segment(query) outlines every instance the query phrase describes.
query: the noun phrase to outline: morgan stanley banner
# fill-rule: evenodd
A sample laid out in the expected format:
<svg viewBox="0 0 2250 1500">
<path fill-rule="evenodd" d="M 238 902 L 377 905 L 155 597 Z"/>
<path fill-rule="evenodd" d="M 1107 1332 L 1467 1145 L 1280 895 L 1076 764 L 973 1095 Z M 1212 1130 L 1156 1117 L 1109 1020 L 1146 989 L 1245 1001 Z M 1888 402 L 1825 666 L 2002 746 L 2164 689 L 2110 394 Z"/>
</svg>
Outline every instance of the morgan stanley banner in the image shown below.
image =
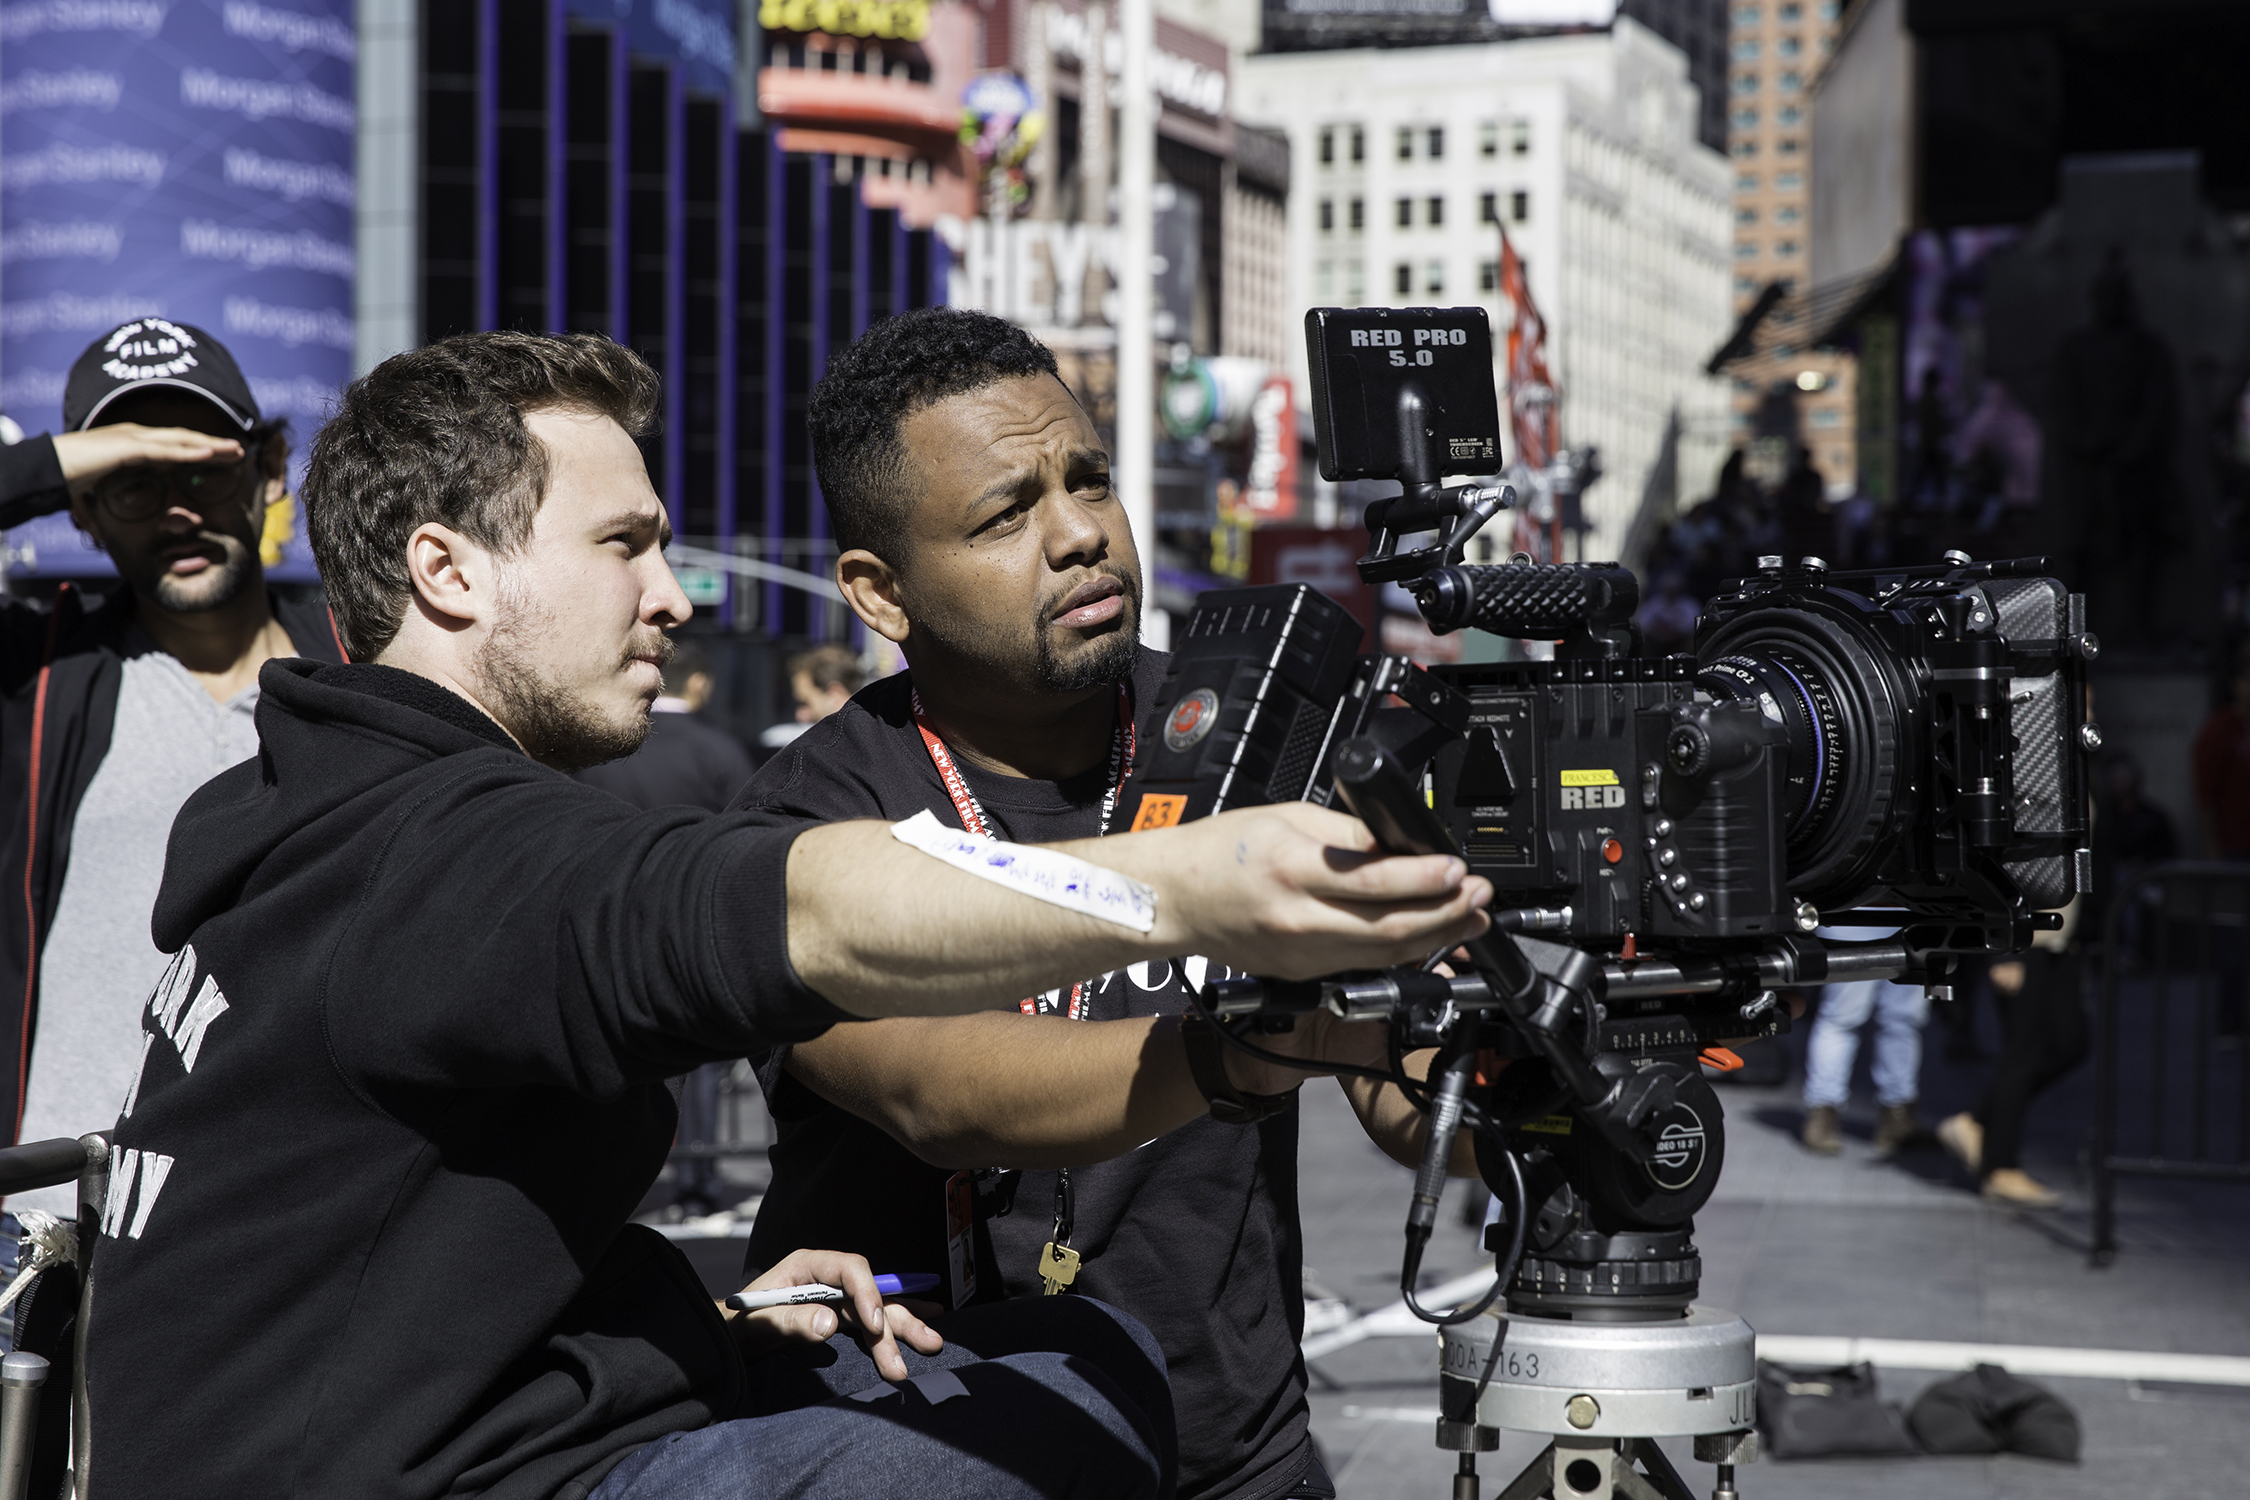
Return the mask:
<svg viewBox="0 0 2250 1500">
<path fill-rule="evenodd" d="M 294 466 L 352 368 L 354 275 L 354 34 L 352 0 L 7 0 L 0 4 L 0 410 L 30 434 L 58 427 L 65 374 L 89 342 L 123 320 L 148 314 L 205 328 L 233 351 L 267 418 L 290 418 Z M 12 572 L 89 575 L 111 572 L 63 516 L 50 516 L 9 534 Z M 281 578 L 310 578 L 310 558 L 291 504 L 268 519 L 269 562 L 280 545 Z"/>
</svg>

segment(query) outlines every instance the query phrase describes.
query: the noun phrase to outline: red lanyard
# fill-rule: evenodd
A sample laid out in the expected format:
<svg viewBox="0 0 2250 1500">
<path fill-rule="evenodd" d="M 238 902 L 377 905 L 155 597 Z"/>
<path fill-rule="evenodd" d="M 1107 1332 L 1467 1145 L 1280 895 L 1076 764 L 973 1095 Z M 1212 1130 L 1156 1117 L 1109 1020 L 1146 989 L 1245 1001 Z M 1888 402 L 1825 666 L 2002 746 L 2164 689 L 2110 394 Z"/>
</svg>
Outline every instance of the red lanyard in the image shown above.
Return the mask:
<svg viewBox="0 0 2250 1500">
<path fill-rule="evenodd" d="M 933 763 L 966 831 L 985 838 L 998 838 L 947 749 L 923 711 L 917 690 L 912 690 L 910 702 L 914 721 Z M 1130 697 L 1124 685 L 1118 683 L 1115 716 L 1116 731 L 1111 748 L 1105 792 L 1096 837 L 1105 835 L 1133 765 L 1137 743 Z M 1073 984 L 1068 1004 L 1069 1019 L 1083 1019 L 1087 981 Z M 1038 1014 L 1038 997 L 1026 997 L 1019 1005 L 1025 1015 Z"/>
</svg>

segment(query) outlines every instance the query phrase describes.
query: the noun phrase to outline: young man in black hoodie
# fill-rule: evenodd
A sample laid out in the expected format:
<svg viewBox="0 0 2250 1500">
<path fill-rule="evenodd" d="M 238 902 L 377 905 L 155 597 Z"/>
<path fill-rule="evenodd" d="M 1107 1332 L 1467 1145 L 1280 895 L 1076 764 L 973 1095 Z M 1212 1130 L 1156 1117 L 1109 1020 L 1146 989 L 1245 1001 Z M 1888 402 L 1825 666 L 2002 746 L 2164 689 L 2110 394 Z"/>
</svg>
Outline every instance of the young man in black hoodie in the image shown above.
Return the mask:
<svg viewBox="0 0 2250 1500">
<path fill-rule="evenodd" d="M 754 1057 L 781 1130 L 747 1258 L 768 1266 L 798 1243 L 832 1244 L 902 1269 L 946 1273 L 954 1304 L 1042 1293 L 1050 1240 L 1073 1253 L 1071 1289 L 1121 1307 L 1150 1327 L 1169 1362 L 1181 1451 L 1180 1493 L 1191 1500 L 1266 1500 L 1334 1495 L 1311 1447 L 1304 1366 L 1295 1094 L 1307 1073 L 1245 1061 L 1184 1015 L 1191 986 L 1225 970 L 1180 948 L 1171 959 L 1111 970 L 1022 1002 L 1023 1014 L 898 1020 L 838 1030 Z M 1138 647 L 1141 565 L 1093 423 L 1057 377 L 1053 355 L 1019 329 L 983 313 L 934 308 L 881 323 L 832 361 L 809 410 L 815 457 L 839 545 L 838 580 L 863 622 L 901 646 L 911 670 L 870 686 L 767 763 L 735 807 L 831 819 L 933 814 L 947 824 L 1023 841 L 1092 837 L 1114 829 L 1114 797 L 1134 754 L 1134 717 L 1162 682 L 1166 657 Z M 1372 1139 L 1403 1161 L 1419 1162 L 1422 1118 L 1394 1089 L 1353 1080 L 1346 1089 Z M 1305 1025 L 1290 1040 L 1306 1057 L 1381 1065 L 1384 1027 Z M 1473 1170 L 1466 1138 L 1456 1164 Z"/>
<path fill-rule="evenodd" d="M 5 767 L 0 767 L 0 864 L 14 893 L 0 917 L 0 1109 L 9 1143 L 107 1129 L 141 1059 L 140 1004 L 166 962 L 149 939 L 149 917 L 163 866 L 165 833 L 186 797 L 211 776 L 254 753 L 258 671 L 269 658 L 298 655 L 336 663 L 342 656 L 322 603 L 275 598 L 262 575 L 261 542 L 269 509 L 283 500 L 289 446 L 283 422 L 266 420 L 228 351 L 201 329 L 150 317 L 128 321 L 87 346 L 64 384 L 63 431 L 0 448 L 0 527 L 67 508 L 82 533 L 115 564 L 119 581 L 94 599 L 67 583 L 45 612 L 20 599 L 0 601 L 0 698 Z M 13 1196 L 8 1205 L 74 1215 L 72 1191 L 62 1187 Z M 0 1264 L 15 1255 L 11 1229 Z"/>
<path fill-rule="evenodd" d="M 843 1284 L 873 1360 L 837 1348 L 827 1387 L 853 1397 L 757 1417 L 745 1349 L 836 1332 L 828 1307 L 722 1317 L 670 1243 L 627 1217 L 662 1165 L 675 1125 L 664 1076 L 867 1016 L 959 1013 L 1175 951 L 1295 976 L 1400 960 L 1481 929 L 1489 888 L 1451 860 L 1375 858 L 1364 827 L 1322 810 L 1261 810 L 1093 846 L 971 852 L 872 821 L 813 828 L 757 815 L 638 811 L 561 773 L 630 750 L 645 733 L 672 627 L 690 612 L 662 557 L 666 520 L 631 440 L 655 410 L 654 374 L 606 339 L 488 333 L 397 356 L 352 387 L 316 443 L 305 491 L 312 536 L 352 665 L 274 662 L 262 674 L 261 756 L 199 791 L 177 821 L 153 927 L 174 961 L 149 1001 L 143 1071 L 122 1113 L 90 1297 L 90 1481 L 94 1495 L 546 1496 L 1167 1494 L 1171 1487 L 1163 1388 L 1131 1320 L 1090 1309 L 1112 1357 L 1099 1367 L 1018 1326 L 976 1352 L 1033 1351 L 904 1378 L 941 1346 L 917 1319 L 881 1305 L 864 1259 L 820 1250 L 792 1253 L 754 1285 Z M 1033 900 L 1011 875 L 1049 880 Z"/>
</svg>

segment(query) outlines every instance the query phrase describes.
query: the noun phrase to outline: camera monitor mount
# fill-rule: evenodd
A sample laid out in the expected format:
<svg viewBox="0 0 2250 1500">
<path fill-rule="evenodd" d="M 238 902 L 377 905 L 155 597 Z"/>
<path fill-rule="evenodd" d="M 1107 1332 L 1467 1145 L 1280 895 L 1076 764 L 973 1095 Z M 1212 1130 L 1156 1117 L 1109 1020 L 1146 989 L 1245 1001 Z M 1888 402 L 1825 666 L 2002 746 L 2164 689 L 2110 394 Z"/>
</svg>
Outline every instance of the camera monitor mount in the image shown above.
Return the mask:
<svg viewBox="0 0 2250 1500">
<path fill-rule="evenodd" d="M 1371 503 L 1364 514 L 1371 548 L 1357 566 L 1365 583 L 1407 580 L 1462 559 L 1467 543 L 1491 516 L 1515 503 L 1510 486 L 1444 486 L 1445 476 L 1490 475 L 1502 467 L 1489 321 L 1484 308 L 1325 309 L 1308 312 L 1306 323 L 1319 472 L 1326 480 L 1397 479 L 1403 494 Z M 1401 554 L 1403 538 L 1431 533 L 1435 540 Z"/>
</svg>

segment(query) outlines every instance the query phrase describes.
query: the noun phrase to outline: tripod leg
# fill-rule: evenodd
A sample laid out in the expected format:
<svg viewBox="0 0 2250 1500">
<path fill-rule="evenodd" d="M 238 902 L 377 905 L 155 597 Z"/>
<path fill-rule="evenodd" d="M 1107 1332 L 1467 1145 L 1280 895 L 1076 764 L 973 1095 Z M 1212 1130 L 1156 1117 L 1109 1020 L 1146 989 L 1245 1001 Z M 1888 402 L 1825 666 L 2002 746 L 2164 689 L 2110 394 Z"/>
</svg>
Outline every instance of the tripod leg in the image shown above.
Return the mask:
<svg viewBox="0 0 2250 1500">
<path fill-rule="evenodd" d="M 1547 1500 L 1552 1494 L 1554 1444 L 1550 1444 L 1502 1490 L 1496 1500 Z"/>
<path fill-rule="evenodd" d="M 1629 1500 L 1676 1500 L 1673 1496 L 1659 1488 L 1631 1466 L 1631 1455 L 1629 1450 L 1620 1453 L 1612 1484 L 1612 1494 Z"/>
<path fill-rule="evenodd" d="M 1645 1496 L 1636 1494 L 1633 1500 L 1697 1500 L 1656 1442 L 1648 1437 L 1628 1440 L 1622 1447 L 1623 1456 L 1629 1461 L 1637 1458 L 1648 1471 L 1647 1479 L 1627 1471 L 1627 1481 L 1636 1481 L 1645 1486 L 1648 1492 Z"/>
</svg>

